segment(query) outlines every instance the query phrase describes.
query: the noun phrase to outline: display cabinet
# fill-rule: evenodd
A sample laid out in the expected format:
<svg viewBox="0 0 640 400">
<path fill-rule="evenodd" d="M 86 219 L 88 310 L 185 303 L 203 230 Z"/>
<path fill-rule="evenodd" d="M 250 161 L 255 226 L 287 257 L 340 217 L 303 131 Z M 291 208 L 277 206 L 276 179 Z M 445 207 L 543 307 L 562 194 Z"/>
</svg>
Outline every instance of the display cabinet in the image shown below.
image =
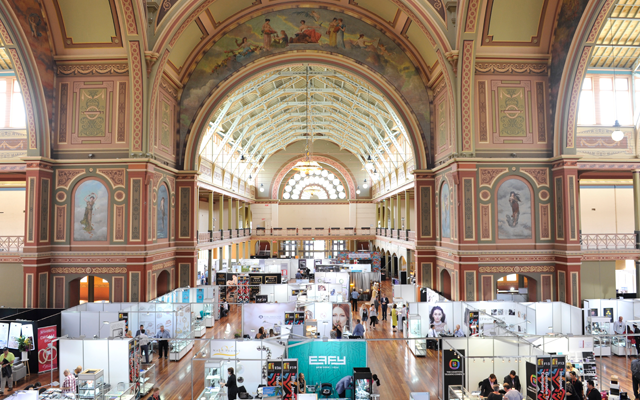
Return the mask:
<svg viewBox="0 0 640 400">
<path fill-rule="evenodd" d="M 140 371 L 140 391 L 141 395 L 145 395 L 151 392 L 152 388 L 155 386 L 157 378 L 157 370 L 155 364 L 147 364 L 148 368 Z"/>
<path fill-rule="evenodd" d="M 354 389 L 352 398 L 355 400 L 370 400 L 373 390 L 372 383 L 373 383 L 372 374 L 369 368 L 353 368 L 353 385 Z"/>
<path fill-rule="evenodd" d="M 200 338 L 204 336 L 206 332 L 206 328 L 204 325 L 204 321 L 202 320 L 194 319 L 192 323 L 192 333 L 193 331 L 195 337 Z"/>
<path fill-rule="evenodd" d="M 611 346 L 611 339 L 605 336 L 611 332 L 611 323 L 609 317 L 588 317 L 587 333 L 594 335 L 594 354 L 600 356 L 610 356 L 612 351 Z"/>
<path fill-rule="evenodd" d="M 462 386 L 458 385 L 450 385 L 448 389 L 449 400 L 481 400 L 480 392 L 470 392 Z"/>
<path fill-rule="evenodd" d="M 215 317 L 213 307 L 214 309 L 214 299 L 204 299 L 203 308 L 203 315 L 202 320 L 204 321 L 205 327 L 209 328 L 214 326 Z"/>
<path fill-rule="evenodd" d="M 210 400 L 223 399 L 226 395 L 221 385 L 223 381 L 222 375 L 222 367 L 220 362 L 209 361 L 205 363 L 204 374 L 205 372 L 205 386 L 204 390 L 198 398 L 201 400 Z"/>
<path fill-rule="evenodd" d="M 135 385 L 131 385 L 125 388 L 113 388 L 108 392 L 104 395 L 104 400 L 132 400 L 136 398 L 135 391 Z"/>
<path fill-rule="evenodd" d="M 67 393 L 63 393 L 61 389 L 51 388 L 40 394 L 38 398 L 41 400 L 59 400 L 63 399 L 65 400 L 74 399 L 78 398 L 76 394 Z"/>
<path fill-rule="evenodd" d="M 104 400 L 104 371 L 100 369 L 89 369 L 80 373 L 78 376 L 77 386 L 78 390 L 78 399 Z"/>
<path fill-rule="evenodd" d="M 304 321 L 304 336 L 316 338 L 318 330 L 318 325 L 317 320 L 313 320 L 309 319 Z"/>
<path fill-rule="evenodd" d="M 416 315 L 409 315 L 406 321 L 407 326 L 406 329 L 408 339 L 414 339 L 412 340 L 407 340 L 407 344 L 409 348 L 413 353 L 417 357 L 422 357 L 426 356 L 427 345 L 425 335 L 422 334 L 421 324 L 421 320 L 420 316 Z"/>
<path fill-rule="evenodd" d="M 428 392 L 413 392 L 411 393 L 410 394 L 410 399 L 408 400 L 430 400 L 430 393 Z"/>
<path fill-rule="evenodd" d="M 169 359 L 171 361 L 178 361 L 186 355 L 188 351 L 190 351 L 193 346 L 193 341 L 189 340 L 175 340 L 170 342 L 170 346 Z"/>
<path fill-rule="evenodd" d="M 612 340 L 612 353 L 619 356 L 636 356 L 638 355 L 636 347 L 630 343 L 626 336 L 615 336 Z"/>
</svg>

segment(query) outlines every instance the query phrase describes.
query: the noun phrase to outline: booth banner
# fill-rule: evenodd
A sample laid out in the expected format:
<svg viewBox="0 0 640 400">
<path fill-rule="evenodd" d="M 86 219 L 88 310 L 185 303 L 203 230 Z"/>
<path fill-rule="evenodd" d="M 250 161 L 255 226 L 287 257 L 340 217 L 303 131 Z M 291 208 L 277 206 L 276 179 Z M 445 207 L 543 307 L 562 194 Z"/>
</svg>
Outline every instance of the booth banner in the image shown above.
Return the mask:
<svg viewBox="0 0 640 400">
<path fill-rule="evenodd" d="M 129 330 L 129 320 L 128 322 L 129 317 L 128 313 L 126 313 L 120 312 L 118 315 L 118 321 L 124 321 L 125 323 L 125 329 L 128 330 Z"/>
<path fill-rule="evenodd" d="M 196 302 L 199 303 L 203 303 L 204 301 L 204 289 L 200 288 L 196 290 Z"/>
<path fill-rule="evenodd" d="M 463 363 L 465 350 L 457 350 L 455 351 L 443 351 L 443 361 L 444 383 L 444 400 L 449 400 L 448 393 L 448 387 L 455 385 L 464 385 L 464 370 Z"/>
<path fill-rule="evenodd" d="M 552 392 L 552 400 L 563 400 L 565 397 L 565 388 L 563 383 L 565 374 L 566 356 L 551 356 L 551 369 L 550 373 Z"/>
<path fill-rule="evenodd" d="M 49 345 L 52 341 L 57 338 L 57 326 L 49 326 L 47 327 L 42 327 L 38 328 L 38 361 L 39 365 L 38 372 L 46 372 L 58 368 L 58 353 L 57 342 L 55 342 L 50 350 Z"/>
<path fill-rule="evenodd" d="M 190 295 L 189 290 L 183 290 L 182 293 L 182 297 L 181 302 L 184 303 L 189 303 L 190 301 Z"/>
<path fill-rule="evenodd" d="M 140 390 L 139 379 L 140 364 L 140 360 L 139 353 L 140 355 L 139 342 L 136 340 L 129 340 L 129 383 L 134 384 L 136 398 Z"/>
<path fill-rule="evenodd" d="M 469 313 L 468 332 L 470 336 L 474 335 L 478 333 L 479 321 L 479 312 L 477 311 L 470 311 Z"/>
<path fill-rule="evenodd" d="M 298 262 L 298 268 L 301 269 L 306 268 L 307 264 L 307 260 L 305 259 L 299 259 Z"/>
<path fill-rule="evenodd" d="M 298 311 L 294 312 L 294 325 L 302 325 L 304 324 L 304 320 L 305 312 L 301 311 Z"/>
<path fill-rule="evenodd" d="M 367 344 L 363 341 L 338 341 L 314 341 L 289 348 L 288 353 L 289 358 L 298 358 L 298 373 L 304 373 L 307 382 L 323 382 L 330 383 L 335 387 L 339 380 L 347 376 L 352 376 L 353 372 L 353 368 L 367 367 Z"/>
<path fill-rule="evenodd" d="M 29 323 L 27 323 L 22 325 L 22 336 L 23 336 L 30 339 L 30 343 L 31 343 L 29 350 L 30 351 L 35 350 L 35 344 L 33 330 L 33 325 Z"/>
<path fill-rule="evenodd" d="M 0 348 L 4 348 L 7 347 L 8 342 L 9 330 L 9 323 L 0 323 Z"/>
<path fill-rule="evenodd" d="M 297 386 L 298 360 L 294 359 L 283 359 L 282 381 L 283 389 L 284 394 L 283 399 L 295 399 L 297 394 Z"/>
<path fill-rule="evenodd" d="M 13 349 L 18 349 L 18 341 L 17 341 L 21 334 L 22 323 L 12 322 L 10 324 L 8 347 L 8 348 Z"/>
<path fill-rule="evenodd" d="M 537 390 L 536 367 L 535 363 L 526 362 L 526 396 L 527 400 L 536 400 Z"/>
<path fill-rule="evenodd" d="M 551 357 L 537 357 L 537 370 L 536 374 L 537 388 L 537 400 L 551 400 L 552 387 L 551 382 L 550 376 L 551 366 Z"/>
<path fill-rule="evenodd" d="M 281 386 L 282 382 L 283 362 L 279 360 L 267 360 L 267 386 Z"/>
<path fill-rule="evenodd" d="M 351 327 L 352 325 L 350 307 L 349 303 L 343 302 L 345 303 L 332 303 L 332 326 L 339 326 L 342 332 L 348 331 L 350 332 L 352 331 Z"/>
<path fill-rule="evenodd" d="M 256 303 L 267 303 L 268 301 L 268 295 L 256 295 L 255 298 Z"/>
<path fill-rule="evenodd" d="M 613 312 L 613 308 L 603 308 L 603 316 L 606 317 L 610 318 L 610 322 L 613 322 L 613 317 L 614 319 Z"/>
<path fill-rule="evenodd" d="M 290 326 L 294 325 L 294 312 L 285 312 L 285 324 L 286 326 Z"/>
</svg>

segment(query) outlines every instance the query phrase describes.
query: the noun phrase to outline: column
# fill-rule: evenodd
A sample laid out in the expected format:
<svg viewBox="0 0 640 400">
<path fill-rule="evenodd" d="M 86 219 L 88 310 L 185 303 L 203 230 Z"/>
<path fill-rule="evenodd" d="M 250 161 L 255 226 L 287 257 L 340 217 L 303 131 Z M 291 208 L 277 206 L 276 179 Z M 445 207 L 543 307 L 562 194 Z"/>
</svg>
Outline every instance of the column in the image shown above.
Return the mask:
<svg viewBox="0 0 640 400">
<path fill-rule="evenodd" d="M 229 196 L 228 203 L 228 228 L 230 232 L 233 228 L 233 222 L 232 218 L 233 212 L 233 199 L 230 197 Z"/>
<path fill-rule="evenodd" d="M 401 220 L 402 222 L 401 213 L 401 207 L 400 198 L 401 200 L 400 194 L 397 194 L 396 199 L 396 212 L 397 210 L 396 217 L 396 228 L 398 231 L 402 229 L 402 225 Z M 398 235 L 399 237 L 399 232 Z"/>
<path fill-rule="evenodd" d="M 208 274 L 208 284 L 212 286 L 213 278 L 213 249 L 209 249 L 211 250 L 208 250 L 208 270 L 207 268 Z"/>
<path fill-rule="evenodd" d="M 381 219 L 380 210 L 380 202 L 377 202 L 376 205 L 376 228 L 378 228 L 381 226 L 380 223 Z"/>
<path fill-rule="evenodd" d="M 405 190 L 405 230 L 408 231 L 410 230 L 410 211 L 409 192 Z"/>
<path fill-rule="evenodd" d="M 228 244 L 230 245 L 226 246 L 228 254 L 227 255 L 228 267 L 230 270 L 232 263 L 232 244 Z"/>
<path fill-rule="evenodd" d="M 396 215 L 395 210 L 395 202 L 393 197 L 389 197 L 389 204 L 390 220 L 390 224 L 389 228 L 392 230 L 396 229 L 396 225 L 395 216 Z"/>
<path fill-rule="evenodd" d="M 223 247 L 219 247 L 217 250 L 218 254 L 218 266 L 217 270 L 219 271 L 222 270 L 223 262 Z M 212 280 L 212 282 L 215 282 L 215 281 Z M 212 283 L 214 284 L 216 283 Z"/>
<path fill-rule="evenodd" d="M 221 232 L 221 240 L 224 228 L 224 195 L 220 193 L 219 204 L 219 229 Z"/>
<path fill-rule="evenodd" d="M 640 250 L 640 170 L 634 170 L 633 173 L 634 217 L 635 248 Z M 640 298 L 640 277 L 640 260 L 636 260 L 635 264 L 636 268 L 636 297 Z"/>
<path fill-rule="evenodd" d="M 245 243 L 244 253 L 245 255 L 245 259 L 250 259 L 250 252 L 249 250 L 251 245 L 251 241 L 250 240 L 246 242 Z"/>
<path fill-rule="evenodd" d="M 208 211 L 209 209 L 208 217 L 209 215 L 208 224 L 208 229 L 211 236 L 214 228 L 214 199 L 213 192 L 211 192 L 208 196 L 209 206 Z"/>
<path fill-rule="evenodd" d="M 238 198 L 236 205 L 236 229 L 240 229 L 240 201 Z"/>
<path fill-rule="evenodd" d="M 236 261 L 239 261 L 241 258 L 240 248 L 240 244 L 238 242 L 236 245 Z"/>
<path fill-rule="evenodd" d="M 387 220 L 388 222 L 387 215 L 387 201 L 385 198 L 382 203 L 382 214 L 381 212 L 382 218 L 382 228 L 387 228 Z"/>
<path fill-rule="evenodd" d="M 387 277 L 391 279 L 392 278 L 391 273 L 390 260 L 389 255 L 385 250 L 385 266 L 387 273 Z"/>
<path fill-rule="evenodd" d="M 251 203 L 247 203 L 247 208 L 245 212 L 246 223 L 246 227 L 249 228 L 250 228 L 251 224 L 251 219 L 250 221 L 251 213 Z"/>
</svg>

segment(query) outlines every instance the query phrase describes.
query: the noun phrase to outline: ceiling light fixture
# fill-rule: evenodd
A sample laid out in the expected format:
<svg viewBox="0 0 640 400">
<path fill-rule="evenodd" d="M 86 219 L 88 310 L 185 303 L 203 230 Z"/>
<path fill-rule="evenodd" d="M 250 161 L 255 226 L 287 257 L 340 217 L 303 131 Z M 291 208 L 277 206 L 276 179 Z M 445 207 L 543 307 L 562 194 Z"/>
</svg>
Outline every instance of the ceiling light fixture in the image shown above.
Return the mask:
<svg viewBox="0 0 640 400">
<path fill-rule="evenodd" d="M 241 154 L 240 161 L 245 161 L 245 159 L 244 154 Z"/>
<path fill-rule="evenodd" d="M 611 135 L 612 140 L 616 142 L 620 141 L 624 138 L 624 134 L 621 129 L 621 125 L 619 124 L 617 112 L 618 111 L 617 106 L 616 82 L 616 69 L 614 68 L 613 84 L 614 104 L 616 114 L 616 118 L 615 122 L 613 126 L 614 130 Z"/>
<path fill-rule="evenodd" d="M 260 192 L 264 192 L 264 188 L 263 184 L 261 184 L 259 190 Z"/>
<path fill-rule="evenodd" d="M 366 177 L 364 180 L 363 187 L 364 189 L 368 188 L 368 185 Z"/>
<path fill-rule="evenodd" d="M 297 162 L 293 169 L 303 174 L 309 175 L 315 173 L 320 173 L 322 167 L 316 162 L 312 160 L 312 156 L 313 136 L 309 129 L 309 87 L 310 83 L 309 76 L 309 67 L 307 64 L 306 69 L 306 98 L 305 96 L 306 108 L 305 112 L 306 114 L 306 132 L 305 147 L 302 161 Z"/>
<path fill-rule="evenodd" d="M 359 186 L 357 186 L 356 194 L 358 194 L 358 196 L 361 192 L 359 188 Z"/>
</svg>

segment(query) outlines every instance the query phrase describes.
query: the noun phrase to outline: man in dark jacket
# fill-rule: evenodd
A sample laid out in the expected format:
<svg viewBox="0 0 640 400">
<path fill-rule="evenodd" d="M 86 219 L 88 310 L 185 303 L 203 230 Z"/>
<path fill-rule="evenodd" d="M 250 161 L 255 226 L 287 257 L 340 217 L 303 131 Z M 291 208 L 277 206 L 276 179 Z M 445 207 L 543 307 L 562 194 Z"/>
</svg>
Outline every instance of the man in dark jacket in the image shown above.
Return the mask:
<svg viewBox="0 0 640 400">
<path fill-rule="evenodd" d="M 488 397 L 494 390 L 492 385 L 497 384 L 497 379 L 495 375 L 491 374 L 489 377 L 481 382 L 481 386 L 480 390 L 482 398 L 483 397 Z"/>
<path fill-rule="evenodd" d="M 511 388 L 515 388 L 516 390 L 520 392 L 521 390 L 521 386 L 519 378 L 514 370 L 512 370 L 509 375 L 505 376 L 504 379 L 503 383 L 508 383 Z"/>
<path fill-rule="evenodd" d="M 387 319 L 387 313 L 389 301 L 388 297 L 384 294 L 381 294 L 381 298 L 380 302 L 382 310 L 382 319 L 380 320 L 386 321 Z"/>
<path fill-rule="evenodd" d="M 639 396 L 638 389 L 639 391 L 640 381 L 640 359 L 634 359 L 631 363 L 632 382 L 633 386 L 634 398 L 636 398 Z"/>
<path fill-rule="evenodd" d="M 587 382 L 587 386 L 588 390 L 586 395 L 586 399 L 589 400 L 602 400 L 602 397 L 600 391 L 595 388 L 593 380 L 588 380 Z"/>
<path fill-rule="evenodd" d="M 584 393 L 583 385 L 581 381 L 577 379 L 577 374 L 573 371 L 572 370 L 570 374 L 571 376 L 571 382 L 575 390 L 576 395 L 579 399 L 583 399 L 584 397 L 583 393 Z"/>
</svg>

